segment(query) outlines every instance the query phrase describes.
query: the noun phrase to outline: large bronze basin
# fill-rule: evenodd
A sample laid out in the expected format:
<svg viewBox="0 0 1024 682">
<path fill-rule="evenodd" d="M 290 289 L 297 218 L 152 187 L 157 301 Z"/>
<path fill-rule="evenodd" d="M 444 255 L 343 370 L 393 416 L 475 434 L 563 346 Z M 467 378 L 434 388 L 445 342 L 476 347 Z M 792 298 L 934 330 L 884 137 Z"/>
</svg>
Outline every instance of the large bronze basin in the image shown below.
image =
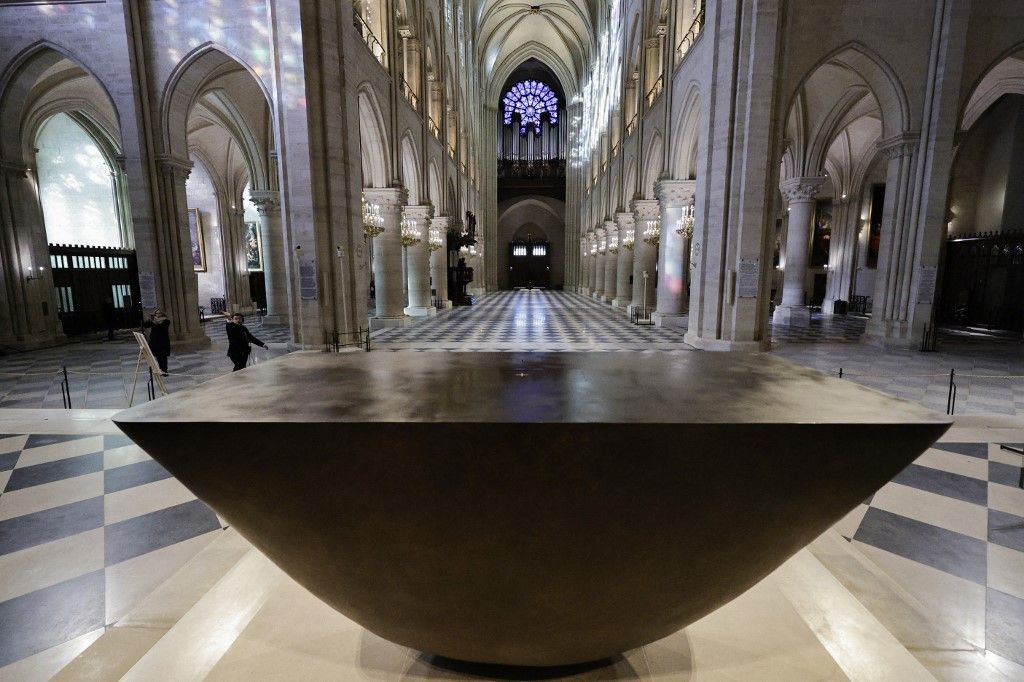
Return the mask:
<svg viewBox="0 0 1024 682">
<path fill-rule="evenodd" d="M 695 621 L 749 588 L 907 466 L 948 428 L 948 419 L 916 406 L 766 355 L 622 353 L 601 354 L 377 353 L 345 355 L 295 354 L 117 414 L 119 427 L 292 577 L 328 604 L 384 638 L 425 652 L 483 663 L 545 666 L 594 661 L 657 640 Z"/>
</svg>

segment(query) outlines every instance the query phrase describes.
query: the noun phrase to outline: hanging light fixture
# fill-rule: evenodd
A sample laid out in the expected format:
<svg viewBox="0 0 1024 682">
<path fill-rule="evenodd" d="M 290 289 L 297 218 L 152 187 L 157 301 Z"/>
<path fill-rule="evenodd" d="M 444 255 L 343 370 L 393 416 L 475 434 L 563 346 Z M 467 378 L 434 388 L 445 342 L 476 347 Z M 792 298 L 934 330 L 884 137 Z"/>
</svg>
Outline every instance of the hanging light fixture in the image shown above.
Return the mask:
<svg viewBox="0 0 1024 682">
<path fill-rule="evenodd" d="M 592 256 L 596 256 L 598 252 L 598 244 L 596 239 L 591 241 L 590 249 L 590 253 Z"/>
<path fill-rule="evenodd" d="M 626 228 L 625 233 L 622 239 L 622 246 L 630 250 L 630 251 L 634 250 L 635 240 L 635 228 Z"/>
<path fill-rule="evenodd" d="M 362 214 L 364 235 L 371 239 L 381 234 L 385 231 L 383 217 L 380 210 L 380 206 L 374 203 L 368 202 L 363 192 L 362 199 Z"/>
<path fill-rule="evenodd" d="M 660 241 L 661 225 L 660 218 L 658 219 L 647 220 L 645 228 L 643 232 L 643 241 L 652 245 L 658 245 Z"/>
<path fill-rule="evenodd" d="M 681 235 L 686 239 L 691 239 L 694 231 L 694 207 L 692 204 L 683 208 L 683 213 L 676 229 L 677 234 Z"/>
<path fill-rule="evenodd" d="M 607 249 L 607 240 L 604 236 L 598 239 L 598 253 L 602 254 L 606 253 Z"/>
<path fill-rule="evenodd" d="M 409 247 L 418 244 L 422 241 L 422 231 L 415 221 L 409 219 L 407 216 L 403 215 L 400 224 L 401 244 L 405 247 Z"/>
<path fill-rule="evenodd" d="M 443 247 L 444 243 L 443 237 L 440 228 L 434 227 L 429 228 L 429 250 L 432 252 L 439 250 Z"/>
<path fill-rule="evenodd" d="M 613 234 L 609 236 L 607 244 L 607 251 L 612 254 L 617 254 L 619 251 L 619 239 L 617 233 L 613 233 Z"/>
</svg>

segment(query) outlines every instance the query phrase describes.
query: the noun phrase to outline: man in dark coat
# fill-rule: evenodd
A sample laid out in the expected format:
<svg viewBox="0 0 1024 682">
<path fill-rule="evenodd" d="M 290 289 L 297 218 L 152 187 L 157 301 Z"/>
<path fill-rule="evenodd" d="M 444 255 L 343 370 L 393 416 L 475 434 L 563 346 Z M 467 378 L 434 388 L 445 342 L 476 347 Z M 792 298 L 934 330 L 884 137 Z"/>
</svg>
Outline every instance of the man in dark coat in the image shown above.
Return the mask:
<svg viewBox="0 0 1024 682">
<path fill-rule="evenodd" d="M 233 371 L 237 371 L 245 368 L 251 351 L 251 343 L 266 349 L 266 344 L 253 336 L 243 324 L 244 318 L 241 314 L 236 313 L 229 317 L 226 327 L 226 331 L 229 345 L 227 355 L 234 364 Z"/>
<path fill-rule="evenodd" d="M 161 310 L 155 310 L 143 326 L 150 329 L 148 342 L 150 349 L 157 361 L 163 376 L 167 376 L 168 368 L 168 360 L 171 350 L 169 332 L 171 322 Z"/>
</svg>

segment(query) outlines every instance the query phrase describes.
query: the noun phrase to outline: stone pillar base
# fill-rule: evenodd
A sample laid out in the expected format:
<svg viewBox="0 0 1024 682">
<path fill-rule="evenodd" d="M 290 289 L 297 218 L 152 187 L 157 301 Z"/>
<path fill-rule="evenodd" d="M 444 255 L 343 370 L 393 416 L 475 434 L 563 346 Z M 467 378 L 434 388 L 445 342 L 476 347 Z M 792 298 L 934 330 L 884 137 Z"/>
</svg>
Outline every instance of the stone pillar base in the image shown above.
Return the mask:
<svg viewBox="0 0 1024 682">
<path fill-rule="evenodd" d="M 602 296 L 600 300 L 605 303 L 607 304 L 611 304 L 613 300 L 613 296 L 609 296 L 605 295 L 607 296 Z"/>
<path fill-rule="evenodd" d="M 583 295 L 587 297 L 590 293 L 590 289 L 587 287 L 580 287 L 577 292 Z"/>
<path fill-rule="evenodd" d="M 275 314 L 273 315 L 263 315 L 262 321 L 264 325 L 285 325 L 289 324 L 289 319 L 288 315 Z"/>
<path fill-rule="evenodd" d="M 616 298 L 612 300 L 611 305 L 616 308 L 628 308 L 631 304 L 631 300 L 625 299 Z"/>
<path fill-rule="evenodd" d="M 736 341 L 724 339 L 706 339 L 692 332 L 687 332 L 684 336 L 684 343 L 690 345 L 699 350 L 719 352 L 758 352 L 770 350 L 770 343 L 767 339 L 759 341 Z"/>
<path fill-rule="evenodd" d="M 434 316 L 438 313 L 435 308 L 427 306 L 407 306 L 403 311 L 407 316 L 414 317 L 429 317 Z"/>
<path fill-rule="evenodd" d="M 185 339 L 171 339 L 172 354 L 180 350 L 190 350 L 205 349 L 211 347 L 212 343 L 209 337 L 202 333 Z"/>
<path fill-rule="evenodd" d="M 405 327 L 410 325 L 412 321 L 409 317 L 403 315 L 402 317 L 373 317 L 369 318 L 369 327 L 371 331 L 388 328 Z"/>
<path fill-rule="evenodd" d="M 677 314 L 654 312 L 651 317 L 656 327 L 662 327 L 682 328 L 687 325 L 688 316 L 681 314 Z"/>
<path fill-rule="evenodd" d="M 778 306 L 773 313 L 772 323 L 778 325 L 782 325 L 794 327 L 810 327 L 811 316 L 809 308 L 802 306 Z"/>
<path fill-rule="evenodd" d="M 443 309 L 449 309 L 453 307 L 453 302 L 450 300 L 445 300 L 441 302 L 441 305 Z"/>
</svg>

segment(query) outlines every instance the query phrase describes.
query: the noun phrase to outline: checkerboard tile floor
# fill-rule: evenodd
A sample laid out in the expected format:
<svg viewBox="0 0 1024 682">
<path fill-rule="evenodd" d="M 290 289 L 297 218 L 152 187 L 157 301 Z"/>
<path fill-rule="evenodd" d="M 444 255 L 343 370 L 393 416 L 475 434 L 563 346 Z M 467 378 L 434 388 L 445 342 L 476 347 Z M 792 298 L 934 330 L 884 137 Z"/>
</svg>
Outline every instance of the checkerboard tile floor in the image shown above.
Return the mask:
<svg viewBox="0 0 1024 682">
<path fill-rule="evenodd" d="M 632 325 L 623 310 L 575 293 L 540 290 L 518 290 L 492 293 L 477 300 L 473 306 L 453 308 L 408 327 L 386 329 L 373 333 L 373 346 L 380 351 L 504 351 L 527 352 L 693 350 L 683 340 L 684 330 Z"/>
<path fill-rule="evenodd" d="M 113 435 L 117 428 L 107 422 L 109 434 L 0 434 L 0 670 L 0 679 L 6 679 L 4 666 L 82 638 L 95 637 L 174 572 L 225 528 L 215 513 L 123 435 Z"/>
<path fill-rule="evenodd" d="M 0 679 L 29 657 L 41 657 L 66 647 L 82 649 L 224 530 L 224 523 L 207 507 L 107 422 L 108 434 L 2 434 L 0 442 Z M 1021 473 L 1021 456 L 1000 449 L 996 442 L 940 442 L 842 521 L 836 528 L 938 619 L 978 646 L 1024 667 L 1024 491 L 1017 486 Z"/>
<path fill-rule="evenodd" d="M 939 620 L 956 628 L 971 643 L 1024 667 L 1024 489 L 1020 489 L 1022 456 L 1002 449 L 999 443 L 941 441 L 838 524 L 839 530 L 865 555 L 899 583 Z"/>
<path fill-rule="evenodd" d="M 48 349 L 0 356 L 0 408 L 62 408 L 60 368 L 67 366 L 73 408 L 122 408 L 127 406 L 138 353 L 138 349 L 129 331 L 120 330 L 112 343 L 97 337 Z M 214 319 L 204 323 L 204 330 L 213 343 L 209 349 L 190 351 L 172 351 L 169 361 L 170 376 L 166 380 L 169 391 L 187 387 L 231 371 L 232 365 L 226 357 L 227 342 L 224 321 Z M 257 323 L 249 327 L 252 333 L 266 343 L 283 344 L 291 338 L 289 328 L 280 326 L 262 326 Z M 135 389 L 137 403 L 140 396 L 145 400 L 147 375 L 144 367 Z M 264 359 L 284 353 L 279 349 L 271 350 L 255 349 L 255 359 Z"/>
<path fill-rule="evenodd" d="M 841 367 L 846 378 L 866 386 L 916 402 L 936 411 L 945 412 L 949 390 L 949 372 L 954 368 L 958 376 L 955 414 L 998 414 L 1024 416 L 1024 355 L 1021 340 L 946 331 L 940 334 L 936 352 L 922 352 L 915 350 L 883 349 L 860 343 L 867 319 L 850 316 L 824 316 L 814 313 L 810 328 L 796 329 L 781 326 L 773 328 L 772 352 L 798 363 L 836 376 Z"/>
</svg>

